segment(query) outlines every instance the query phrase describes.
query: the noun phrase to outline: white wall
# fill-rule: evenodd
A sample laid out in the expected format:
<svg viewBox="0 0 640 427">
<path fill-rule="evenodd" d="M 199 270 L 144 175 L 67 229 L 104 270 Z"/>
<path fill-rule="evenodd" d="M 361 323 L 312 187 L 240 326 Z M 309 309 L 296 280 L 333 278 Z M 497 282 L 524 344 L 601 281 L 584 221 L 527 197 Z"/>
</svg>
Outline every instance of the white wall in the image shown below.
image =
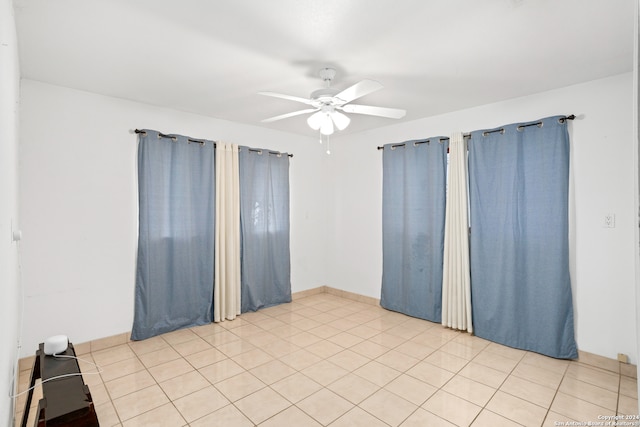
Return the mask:
<svg viewBox="0 0 640 427">
<path fill-rule="evenodd" d="M 633 154 L 632 74 L 628 73 L 613 77 L 530 96 L 410 122 L 334 139 L 330 168 L 333 180 L 335 214 L 330 228 L 330 275 L 328 281 L 334 287 L 369 296 L 379 298 L 382 269 L 381 224 L 382 154 L 375 147 L 387 143 L 494 127 L 509 123 L 533 120 L 559 114 L 574 114 L 582 116 L 570 124 L 572 158 L 574 250 L 572 267 L 578 349 L 613 358 L 622 353 L 629 355 L 633 363 L 637 363 L 634 276 L 634 169 Z M 601 227 L 605 213 L 615 213 L 616 228 L 609 229 Z"/>
<path fill-rule="evenodd" d="M 26 294 L 23 356 L 30 355 L 47 336 L 64 333 L 77 343 L 130 331 L 133 317 L 137 224 L 136 134 L 129 132 L 136 128 L 151 128 L 166 133 L 174 133 L 294 153 L 290 163 L 291 214 L 292 290 L 296 292 L 326 284 L 326 186 L 319 177 L 325 176 L 326 158 L 317 140 L 117 99 L 28 80 L 22 80 L 20 158 L 20 205 L 23 233 L 23 281 Z"/>
<path fill-rule="evenodd" d="M 636 215 L 640 214 L 640 175 L 639 171 L 640 159 L 640 153 L 639 146 L 640 142 L 639 133 L 639 128 L 640 98 L 638 92 L 640 86 L 639 77 L 640 45 L 640 35 L 639 31 L 640 15 L 640 0 L 636 0 L 634 7 L 634 57 L 633 66 L 633 141 L 634 151 L 633 155 L 634 167 L 634 210 Z M 636 325 L 637 345 L 640 346 L 640 228 L 636 225 L 634 235 L 634 243 L 635 249 L 634 253 L 635 263 L 636 312 Z M 640 395 L 640 383 L 637 383 L 637 389 Z M 636 216 L 636 221 L 640 220 L 640 216 Z M 637 353 L 640 357 L 640 347 Z M 640 413 L 640 405 L 638 413 Z"/>
<path fill-rule="evenodd" d="M 18 228 L 18 165 L 18 126 L 19 80 L 18 52 L 15 25 L 11 0 L 0 0 L 0 186 L 0 340 L 3 344 L 0 349 L 0 426 L 13 425 L 13 401 L 9 396 L 14 393 L 14 376 L 17 363 L 20 301 L 19 294 L 18 244 L 11 241 L 12 223 Z"/>
<path fill-rule="evenodd" d="M 379 298 L 381 271 L 381 154 L 375 147 L 386 143 L 491 127 L 558 114 L 576 114 L 584 117 L 570 124 L 572 151 L 574 254 L 572 267 L 578 347 L 582 350 L 614 358 L 619 353 L 627 353 L 636 364 L 636 349 L 633 242 L 634 231 L 632 139 L 632 78 L 630 73 L 544 93 L 352 135 L 332 138 L 332 155 L 328 158 L 314 138 L 306 138 L 63 88 L 28 80 L 22 82 L 21 112 L 20 191 L 23 279 L 27 299 L 22 356 L 30 354 L 44 337 L 64 332 L 76 343 L 124 332 L 131 329 L 137 224 L 135 163 L 136 139 L 129 129 L 147 127 L 162 131 L 294 152 L 291 164 L 292 207 L 292 280 L 293 292 L 324 285 Z M 601 225 L 605 212 L 616 214 L 616 229 L 604 229 Z"/>
</svg>

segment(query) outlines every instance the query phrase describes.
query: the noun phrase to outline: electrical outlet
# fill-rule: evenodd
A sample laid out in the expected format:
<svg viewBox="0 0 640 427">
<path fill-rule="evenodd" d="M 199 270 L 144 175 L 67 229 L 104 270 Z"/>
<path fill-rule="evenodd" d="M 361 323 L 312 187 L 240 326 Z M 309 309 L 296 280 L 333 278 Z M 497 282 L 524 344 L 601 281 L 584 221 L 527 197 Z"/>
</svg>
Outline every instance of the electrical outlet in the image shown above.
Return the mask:
<svg viewBox="0 0 640 427">
<path fill-rule="evenodd" d="M 604 215 L 603 222 L 603 227 L 606 228 L 615 228 L 615 214 L 611 213 L 608 213 Z"/>
</svg>

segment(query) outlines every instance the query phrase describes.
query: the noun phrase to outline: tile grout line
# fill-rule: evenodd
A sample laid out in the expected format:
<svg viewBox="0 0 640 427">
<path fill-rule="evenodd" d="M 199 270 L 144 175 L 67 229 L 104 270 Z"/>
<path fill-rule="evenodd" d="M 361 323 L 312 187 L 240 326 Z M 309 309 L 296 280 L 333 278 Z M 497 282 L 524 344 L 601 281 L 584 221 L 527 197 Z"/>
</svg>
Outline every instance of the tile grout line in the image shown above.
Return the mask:
<svg viewBox="0 0 640 427">
<path fill-rule="evenodd" d="M 522 377 L 514 372 L 520 367 L 524 369 L 533 368 L 557 372 L 553 364 L 540 363 L 536 359 L 526 357 L 530 352 L 524 351 L 513 366 L 508 372 L 501 371 L 505 376 L 500 383 L 495 387 L 465 376 L 460 373 L 473 362 L 482 367 L 492 367 L 476 361 L 483 354 L 490 358 L 492 354 L 505 357 L 503 351 L 493 353 L 490 342 L 479 349 L 472 341 L 464 342 L 459 333 L 455 334 L 442 333 L 436 330 L 437 324 L 423 330 L 422 326 L 429 326 L 428 321 L 422 325 L 418 325 L 413 318 L 406 316 L 402 318 L 397 317 L 395 312 L 386 317 L 387 312 L 372 310 L 357 303 L 355 307 L 350 299 L 348 305 L 341 302 L 347 298 L 327 294 L 313 295 L 300 299 L 309 298 L 308 304 L 298 304 L 285 307 L 280 305 L 276 310 L 262 312 L 260 316 L 252 317 L 233 327 L 229 324 L 204 337 L 191 328 L 185 328 L 185 336 L 192 337 L 184 341 L 181 335 L 167 339 L 163 336 L 159 337 L 166 346 L 177 353 L 178 358 L 173 360 L 184 360 L 191 371 L 199 373 L 204 368 L 227 359 L 235 363 L 235 358 L 250 351 L 259 349 L 269 356 L 269 360 L 261 362 L 254 366 L 252 360 L 258 361 L 262 359 L 252 359 L 242 358 L 246 363 L 239 364 L 243 371 L 229 377 L 230 379 L 246 372 L 259 381 L 261 388 L 232 401 L 207 377 L 200 374 L 206 381 L 207 387 L 211 387 L 223 396 L 229 403 L 186 424 L 188 425 L 208 416 L 219 410 L 231 406 L 239 413 L 255 425 L 254 421 L 236 405 L 239 401 L 266 389 L 273 392 L 286 401 L 287 407 L 278 410 L 260 423 L 264 423 L 288 410 L 293 407 L 312 419 L 322 424 L 319 420 L 298 406 L 301 402 L 322 390 L 334 394 L 349 403 L 350 408 L 332 421 L 334 423 L 357 408 L 383 423 L 388 423 L 384 419 L 368 411 L 361 405 L 377 393 L 383 390 L 414 405 L 414 409 L 408 412 L 398 424 L 405 422 L 421 409 L 438 418 L 451 422 L 447 419 L 424 408 L 423 405 L 437 393 L 441 392 L 449 394 L 481 408 L 469 423 L 476 422 L 482 413 L 486 411 L 512 421 L 509 417 L 489 410 L 488 406 L 500 390 L 510 396 L 532 404 L 545 410 L 542 424 L 548 419 L 553 404 L 560 392 L 560 388 L 567 377 L 574 378 L 569 373 L 573 363 L 586 369 L 593 370 L 597 372 L 604 371 L 611 374 L 617 374 L 616 415 L 620 409 L 620 405 L 623 387 L 621 369 L 616 373 L 598 366 L 576 361 L 571 361 L 564 366 L 560 380 L 557 384 L 548 405 L 542 406 L 532 401 L 501 389 L 510 378 L 530 382 L 528 374 Z M 402 376 L 406 376 L 425 384 L 430 385 L 430 383 L 420 378 L 409 371 L 422 363 L 426 364 L 452 375 L 445 382 L 440 385 L 420 404 L 413 403 L 395 392 L 387 388 L 391 383 Z M 262 350 L 263 346 L 254 343 L 253 338 L 266 333 L 270 333 L 269 329 L 262 328 L 257 324 L 264 320 L 276 320 L 289 327 L 295 324 L 298 317 L 310 320 L 304 328 L 289 334 L 273 334 L 274 343 L 279 342 L 287 343 L 289 349 L 284 354 L 292 354 L 302 350 L 309 352 L 318 357 L 319 361 L 310 365 L 294 363 L 295 367 L 282 360 L 282 350 L 275 354 Z M 366 377 L 356 373 L 359 369 L 374 362 L 399 373 L 381 386 L 376 383 L 375 389 L 362 398 L 358 397 L 358 404 L 352 401 L 338 392 L 335 392 L 329 387 L 351 374 L 368 381 Z M 185 395 L 175 399 L 171 399 L 157 378 L 151 374 L 151 368 L 174 361 L 169 360 L 150 367 L 142 362 L 142 357 L 134 349 L 133 345 L 128 340 L 126 348 L 134 354 L 130 359 L 135 360 L 142 366 L 141 370 L 105 381 L 103 374 L 99 375 L 99 380 L 105 391 L 105 401 L 100 404 L 110 403 L 115 414 L 114 421 L 118 420 L 122 424 L 130 422 L 130 420 L 158 409 L 165 404 L 152 408 L 123 421 L 114 403 L 111 392 L 107 386 L 108 382 L 143 371 L 152 378 L 153 383 L 146 387 L 126 394 L 121 397 L 155 386 L 160 388 L 164 397 L 171 403 L 173 408 L 185 423 L 186 419 L 176 405 L 176 400 L 198 392 L 203 389 L 190 391 Z M 353 368 L 346 369 L 345 373 L 336 378 L 324 376 L 328 380 L 320 383 L 303 371 L 322 362 L 332 363 L 342 368 L 330 358 L 347 351 L 353 352 L 359 356 L 365 358 L 366 362 Z M 220 351 L 224 358 L 196 369 L 197 359 L 187 359 L 190 355 L 219 348 L 206 338 L 214 336 L 219 333 L 228 333 L 235 338 L 232 342 L 240 342 L 251 347 L 248 351 L 237 347 L 230 349 L 231 353 Z M 320 389 L 313 392 L 308 396 L 294 403 L 272 387 L 277 383 L 296 374 L 300 374 L 305 378 L 320 386 Z M 466 398 L 444 389 L 456 378 L 462 378 L 494 389 L 483 405 L 479 405 Z M 262 377 L 251 371 L 274 361 L 279 361 L 292 371 L 274 381 L 267 382 L 266 377 Z M 207 343 L 209 348 L 184 355 L 174 347 L 194 340 L 201 340 Z M 338 344 L 330 339 L 344 333 L 355 337 L 361 340 L 353 344 Z M 399 346 L 410 342 L 428 348 L 429 352 L 425 354 L 418 354 L 419 347 L 407 347 L 406 352 L 398 350 Z M 608 387 L 602 387 L 598 384 L 603 383 L 598 376 L 590 377 L 586 384 L 606 390 L 610 390 L 612 383 Z M 389 365 L 383 361 L 394 362 L 389 358 L 381 359 L 384 355 L 393 358 L 394 351 L 407 357 L 406 360 Z M 462 358 L 455 351 L 457 346 L 448 346 L 451 342 L 461 346 L 458 350 L 468 355 Z M 392 345 L 396 338 L 384 341 L 383 333 L 398 338 L 397 344 Z M 580 396 L 568 395 L 578 401 L 591 402 Z M 300 334 L 298 342 L 305 346 L 296 345 L 292 338 Z M 345 321 L 344 328 L 335 326 L 340 319 Z M 442 359 L 429 359 L 437 353 L 441 353 Z M 310 348 L 317 344 L 320 356 Z M 361 344 L 367 344 L 361 347 L 361 352 L 352 349 Z M 457 359 L 464 359 L 464 363 L 458 369 L 454 371 L 460 363 Z M 637 377 L 629 375 L 629 379 L 637 382 Z M 187 346 L 182 349 L 187 353 L 192 350 Z M 323 295 L 330 295 L 330 298 L 315 298 Z M 260 328 L 260 332 L 252 333 L 255 327 Z M 94 353 L 90 349 L 89 353 L 94 361 Z M 168 378 L 162 382 L 169 381 L 180 376 Z M 437 347 L 428 344 L 437 342 Z M 634 396 L 625 396 L 633 400 Z M 209 330 L 202 329 L 203 334 Z M 315 327 L 312 322 L 319 323 Z M 489 358 L 484 362 L 492 362 Z M 327 343 L 338 347 L 333 348 Z M 105 348 L 97 351 L 109 350 Z M 532 382 L 539 385 L 536 380 Z M 495 349 L 501 350 L 502 346 Z M 319 341 L 313 341 L 312 337 Z M 422 340 L 417 339 L 422 336 Z M 339 346 L 339 351 L 335 351 Z M 472 394 L 467 397 L 472 398 Z"/>
</svg>

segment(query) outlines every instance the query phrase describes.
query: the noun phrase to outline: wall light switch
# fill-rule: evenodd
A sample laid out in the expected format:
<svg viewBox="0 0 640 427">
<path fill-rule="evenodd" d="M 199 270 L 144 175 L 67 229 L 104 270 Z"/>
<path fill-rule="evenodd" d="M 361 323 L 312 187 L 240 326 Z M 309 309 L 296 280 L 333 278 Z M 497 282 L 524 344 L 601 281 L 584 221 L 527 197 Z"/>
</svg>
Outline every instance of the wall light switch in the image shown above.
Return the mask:
<svg viewBox="0 0 640 427">
<path fill-rule="evenodd" d="M 615 214 L 611 213 L 608 213 L 604 215 L 603 223 L 603 227 L 606 228 L 615 228 Z"/>
</svg>

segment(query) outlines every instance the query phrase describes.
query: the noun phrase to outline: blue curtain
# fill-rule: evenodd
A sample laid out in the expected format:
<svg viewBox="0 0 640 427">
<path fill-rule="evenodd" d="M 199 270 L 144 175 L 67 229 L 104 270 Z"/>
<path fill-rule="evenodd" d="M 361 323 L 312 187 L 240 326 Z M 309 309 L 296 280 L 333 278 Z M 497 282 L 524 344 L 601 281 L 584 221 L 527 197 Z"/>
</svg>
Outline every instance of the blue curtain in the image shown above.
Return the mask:
<svg viewBox="0 0 640 427">
<path fill-rule="evenodd" d="M 406 142 L 402 144 L 388 144 L 384 146 L 383 157 L 383 267 L 381 304 L 384 308 L 435 322 L 441 322 L 443 257 L 444 243 L 446 176 L 448 139 L 436 137 L 428 140 Z"/>
<path fill-rule="evenodd" d="M 214 246 L 214 188 L 215 170 L 213 141 L 198 143 L 190 142 L 186 136 L 172 135 L 161 136 L 157 131 L 145 130 L 139 135 L 138 158 L 139 201 L 139 233 L 135 295 L 135 310 L 132 340 L 138 340 L 185 327 L 210 323 L 212 319 Z"/>
<path fill-rule="evenodd" d="M 289 158 L 287 154 L 251 149 L 247 147 L 240 147 L 239 159 L 240 179 L 240 217 L 241 239 L 241 312 L 254 311 L 263 308 L 291 301 L 290 260 L 289 185 Z"/>
<path fill-rule="evenodd" d="M 561 117 L 550 117 L 536 122 L 509 125 L 497 130 L 473 132 L 469 143 L 469 170 L 471 226 L 471 269 L 473 324 L 477 336 L 513 347 L 533 351 L 557 358 L 576 358 L 577 354 L 575 341 L 571 286 L 569 270 L 568 223 L 569 142 L 566 120 Z"/>
</svg>

